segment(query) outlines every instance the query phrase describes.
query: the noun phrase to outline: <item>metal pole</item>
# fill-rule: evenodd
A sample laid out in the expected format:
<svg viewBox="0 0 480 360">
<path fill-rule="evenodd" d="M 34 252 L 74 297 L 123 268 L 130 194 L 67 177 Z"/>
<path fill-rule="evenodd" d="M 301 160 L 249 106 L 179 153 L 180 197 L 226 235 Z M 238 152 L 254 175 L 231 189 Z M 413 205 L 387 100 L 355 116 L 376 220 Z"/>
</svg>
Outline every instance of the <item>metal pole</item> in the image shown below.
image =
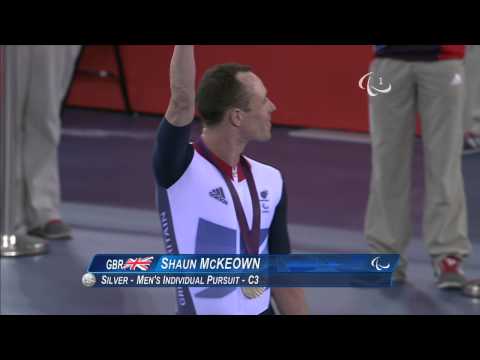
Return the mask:
<svg viewBox="0 0 480 360">
<path fill-rule="evenodd" d="M 11 116 L 13 104 L 20 99 L 15 99 L 15 94 L 10 85 L 7 92 L 7 77 L 14 76 L 11 64 L 6 62 L 11 61 L 7 55 L 7 51 L 10 51 L 13 46 L 0 45 L 0 172 L 0 232 L 1 236 L 0 251 L 0 256 L 5 257 L 29 256 L 42 254 L 48 251 L 47 245 L 45 241 L 41 239 L 21 234 L 14 234 L 14 222 L 16 209 L 15 194 L 15 187 L 11 185 L 14 184 L 15 175 L 15 154 L 14 149 L 15 143 L 11 140 L 16 138 L 15 129 L 13 121 L 19 121 Z M 9 84 L 17 86 L 10 77 Z M 10 72 L 6 71 L 8 65 Z"/>
<path fill-rule="evenodd" d="M 128 88 L 123 61 L 121 54 L 120 45 L 114 45 L 113 48 L 118 72 L 118 76 L 120 84 L 123 99 L 125 108 L 128 114 L 132 116 L 135 115 L 131 105 L 129 96 L 128 92 Z"/>
</svg>

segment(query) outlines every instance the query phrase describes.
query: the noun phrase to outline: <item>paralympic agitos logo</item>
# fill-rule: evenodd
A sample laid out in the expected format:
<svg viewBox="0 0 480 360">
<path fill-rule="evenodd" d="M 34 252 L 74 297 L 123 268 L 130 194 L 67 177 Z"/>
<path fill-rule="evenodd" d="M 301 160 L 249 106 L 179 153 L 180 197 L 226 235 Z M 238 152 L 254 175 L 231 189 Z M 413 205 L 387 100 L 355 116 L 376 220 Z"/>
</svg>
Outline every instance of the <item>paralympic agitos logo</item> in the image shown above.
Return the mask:
<svg viewBox="0 0 480 360">
<path fill-rule="evenodd" d="M 379 79 L 379 87 L 372 85 L 372 78 L 374 75 L 373 71 L 366 74 L 359 80 L 358 86 L 359 84 L 360 89 L 365 90 L 367 90 L 369 96 L 374 97 L 375 97 L 381 94 L 386 94 L 392 91 L 392 86 L 393 85 L 389 84 L 385 87 L 383 83 L 383 79 L 381 76 Z M 365 81 L 367 80 L 366 87 L 365 85 Z"/>
<path fill-rule="evenodd" d="M 390 268 L 391 265 L 390 264 L 382 265 L 380 262 L 380 256 L 376 257 L 371 261 L 371 266 L 375 268 L 378 271 L 386 270 Z"/>
</svg>

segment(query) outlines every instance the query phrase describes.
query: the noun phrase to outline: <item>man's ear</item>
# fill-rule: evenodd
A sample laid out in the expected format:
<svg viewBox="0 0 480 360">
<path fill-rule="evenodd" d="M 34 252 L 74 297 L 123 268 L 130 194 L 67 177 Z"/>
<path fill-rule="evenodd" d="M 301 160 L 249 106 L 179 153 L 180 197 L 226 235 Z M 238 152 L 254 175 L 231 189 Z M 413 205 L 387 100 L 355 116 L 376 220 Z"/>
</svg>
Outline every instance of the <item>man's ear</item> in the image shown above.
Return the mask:
<svg viewBox="0 0 480 360">
<path fill-rule="evenodd" d="M 228 118 L 233 127 L 238 127 L 236 128 L 240 127 L 243 120 L 243 113 L 240 109 L 236 108 L 235 108 L 228 111 Z"/>
</svg>

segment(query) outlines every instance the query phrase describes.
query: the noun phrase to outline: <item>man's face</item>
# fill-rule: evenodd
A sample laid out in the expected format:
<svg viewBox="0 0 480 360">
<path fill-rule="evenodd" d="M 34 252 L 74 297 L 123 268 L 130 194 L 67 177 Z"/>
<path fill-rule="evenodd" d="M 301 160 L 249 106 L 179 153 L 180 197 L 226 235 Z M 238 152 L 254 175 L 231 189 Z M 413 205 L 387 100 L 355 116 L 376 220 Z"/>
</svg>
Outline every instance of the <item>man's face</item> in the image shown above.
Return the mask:
<svg viewBox="0 0 480 360">
<path fill-rule="evenodd" d="M 260 78 L 251 72 L 246 73 L 241 73 L 237 75 L 240 82 L 242 82 L 250 96 L 250 101 L 248 111 L 242 111 L 242 121 L 240 127 L 242 133 L 247 141 L 269 141 L 271 138 L 271 130 L 272 126 L 271 121 L 271 114 L 276 111 L 276 107 L 267 96 L 267 90 Z"/>
</svg>

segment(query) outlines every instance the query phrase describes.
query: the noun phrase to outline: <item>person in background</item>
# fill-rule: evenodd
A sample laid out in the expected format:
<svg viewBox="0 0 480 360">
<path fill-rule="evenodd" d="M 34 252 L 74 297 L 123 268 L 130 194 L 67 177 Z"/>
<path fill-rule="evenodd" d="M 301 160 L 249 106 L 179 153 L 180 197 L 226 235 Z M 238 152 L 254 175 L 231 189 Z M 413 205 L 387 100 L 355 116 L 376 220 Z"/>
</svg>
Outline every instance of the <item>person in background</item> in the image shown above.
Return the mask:
<svg viewBox="0 0 480 360">
<path fill-rule="evenodd" d="M 465 59 L 466 85 L 466 99 L 464 117 L 465 134 L 464 135 L 464 154 L 468 154 L 480 152 L 480 45 L 468 45 Z"/>
<path fill-rule="evenodd" d="M 60 212 L 61 194 L 58 163 L 58 149 L 61 133 L 61 107 L 73 74 L 75 65 L 81 49 L 81 45 L 8 45 L 6 49 L 6 62 L 8 77 L 6 91 L 10 93 L 11 102 L 9 110 L 14 123 L 16 162 L 17 168 L 14 187 L 17 211 L 15 215 L 15 232 L 19 234 L 25 233 L 48 239 L 67 239 L 71 237 L 71 228 L 63 222 Z"/>
<path fill-rule="evenodd" d="M 471 243 L 468 236 L 467 211 L 461 160 L 463 141 L 463 118 L 465 75 L 463 62 L 465 49 L 464 45 L 375 45 L 375 56 L 370 69 L 376 79 L 382 78 L 380 82 L 392 84 L 391 92 L 370 97 L 369 104 L 370 127 L 372 140 L 372 168 L 370 192 L 365 225 L 365 236 L 373 252 L 399 253 L 401 257 L 400 264 L 394 275 L 395 281 L 402 282 L 406 280 L 407 261 L 405 253 L 412 235 L 411 212 L 411 170 L 416 131 L 416 117 L 419 112 L 421 117 L 426 189 L 423 219 L 423 237 L 432 261 L 437 286 L 442 289 L 463 287 L 465 278 L 461 265 L 463 259 L 471 253 Z"/>
</svg>

